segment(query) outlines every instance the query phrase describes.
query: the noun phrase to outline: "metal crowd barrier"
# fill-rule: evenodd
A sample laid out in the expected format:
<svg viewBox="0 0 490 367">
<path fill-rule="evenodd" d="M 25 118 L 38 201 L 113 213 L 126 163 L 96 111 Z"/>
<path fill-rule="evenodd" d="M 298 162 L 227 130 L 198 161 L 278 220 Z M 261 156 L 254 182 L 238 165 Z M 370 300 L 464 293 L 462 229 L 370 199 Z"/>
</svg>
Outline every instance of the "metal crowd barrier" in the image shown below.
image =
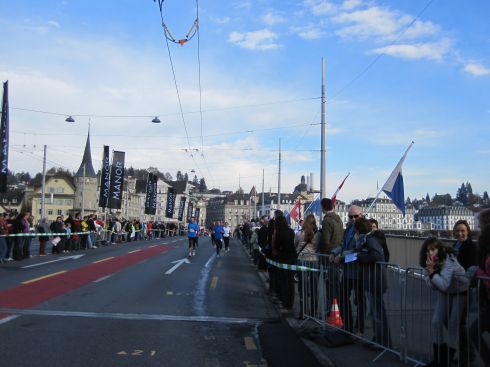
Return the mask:
<svg viewBox="0 0 490 367">
<path fill-rule="evenodd" d="M 340 330 L 365 343 L 374 345 L 379 351 L 374 361 L 387 352 L 394 353 L 404 362 L 422 366 L 435 358 L 445 365 L 458 366 L 489 366 L 488 343 L 488 335 L 483 335 L 483 331 L 488 331 L 488 320 L 486 325 L 480 325 L 479 321 L 484 303 L 478 291 L 482 281 L 490 279 L 475 279 L 468 291 L 448 295 L 429 287 L 424 276 L 423 269 L 417 268 L 401 269 L 398 265 L 386 263 L 363 265 L 356 261 L 339 265 L 329 262 L 329 255 L 315 254 L 301 254 L 298 260 L 298 266 L 269 263 L 275 266 L 298 271 L 299 276 L 298 291 L 300 303 L 300 311 L 306 320 L 314 321 L 323 328 L 330 327 Z"/>
</svg>

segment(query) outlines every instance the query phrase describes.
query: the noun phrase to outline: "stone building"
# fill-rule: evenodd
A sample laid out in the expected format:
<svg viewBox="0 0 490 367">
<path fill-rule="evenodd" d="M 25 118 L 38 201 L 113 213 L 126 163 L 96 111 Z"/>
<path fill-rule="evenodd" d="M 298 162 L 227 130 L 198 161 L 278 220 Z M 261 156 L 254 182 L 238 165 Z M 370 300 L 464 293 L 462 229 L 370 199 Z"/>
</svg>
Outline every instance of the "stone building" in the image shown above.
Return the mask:
<svg viewBox="0 0 490 367">
<path fill-rule="evenodd" d="M 469 209 L 463 206 L 442 206 L 438 207 L 432 207 L 421 208 L 416 215 L 417 219 L 422 223 L 426 223 L 430 225 L 430 229 L 437 230 L 443 230 L 452 231 L 455 222 L 461 219 L 466 220 L 470 226 L 471 229 L 475 229 L 475 218 L 473 212 Z"/>
<path fill-rule="evenodd" d="M 98 178 L 96 173 L 93 168 L 90 145 L 90 133 L 88 133 L 82 161 L 79 168 L 74 177 L 74 183 L 76 188 L 75 193 L 75 200 L 73 206 L 73 213 L 79 212 L 85 215 L 95 213 L 99 210 L 98 203 L 99 192 L 98 187 Z"/>
</svg>

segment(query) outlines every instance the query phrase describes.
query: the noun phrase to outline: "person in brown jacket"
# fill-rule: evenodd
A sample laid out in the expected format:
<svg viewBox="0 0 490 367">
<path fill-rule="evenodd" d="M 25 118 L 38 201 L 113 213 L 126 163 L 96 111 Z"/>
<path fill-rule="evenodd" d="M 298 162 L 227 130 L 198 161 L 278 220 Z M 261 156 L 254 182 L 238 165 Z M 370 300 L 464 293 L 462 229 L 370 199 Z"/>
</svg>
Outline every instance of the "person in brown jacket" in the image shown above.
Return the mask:
<svg viewBox="0 0 490 367">
<path fill-rule="evenodd" d="M 322 223 L 322 233 L 321 240 L 319 246 L 319 252 L 323 254 L 329 254 L 335 247 L 341 246 L 344 230 L 342 221 L 340 217 L 334 212 L 332 200 L 328 198 L 323 198 L 321 201 L 322 212 L 324 213 L 324 217 Z"/>
</svg>

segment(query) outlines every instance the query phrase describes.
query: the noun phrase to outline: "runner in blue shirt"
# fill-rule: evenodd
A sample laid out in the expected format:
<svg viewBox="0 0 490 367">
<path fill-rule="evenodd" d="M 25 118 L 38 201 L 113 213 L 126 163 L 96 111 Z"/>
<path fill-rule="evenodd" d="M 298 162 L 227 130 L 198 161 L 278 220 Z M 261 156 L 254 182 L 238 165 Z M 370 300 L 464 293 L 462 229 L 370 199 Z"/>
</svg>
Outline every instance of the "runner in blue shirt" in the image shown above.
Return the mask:
<svg viewBox="0 0 490 367">
<path fill-rule="evenodd" d="M 189 257 L 194 256 L 195 256 L 195 251 L 197 242 L 197 238 L 199 230 L 198 226 L 195 222 L 195 217 L 191 217 L 191 221 L 188 225 L 188 231 L 189 251 Z"/>
<path fill-rule="evenodd" d="M 214 228 L 215 238 L 216 246 L 216 250 L 217 256 L 220 256 L 220 252 L 222 248 L 223 242 L 223 235 L 224 231 L 223 226 L 222 226 L 220 221 L 219 220 Z"/>
</svg>

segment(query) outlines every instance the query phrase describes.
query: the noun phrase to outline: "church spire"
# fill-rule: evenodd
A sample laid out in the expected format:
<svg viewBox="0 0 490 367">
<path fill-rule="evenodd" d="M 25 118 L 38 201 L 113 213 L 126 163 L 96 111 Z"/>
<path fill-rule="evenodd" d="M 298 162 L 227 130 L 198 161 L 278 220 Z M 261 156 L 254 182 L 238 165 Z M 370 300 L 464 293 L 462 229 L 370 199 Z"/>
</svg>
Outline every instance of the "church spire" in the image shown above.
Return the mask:
<svg viewBox="0 0 490 367">
<path fill-rule="evenodd" d="M 82 162 L 80 166 L 80 167 L 75 175 L 75 177 L 83 177 L 84 175 L 84 165 L 85 167 L 85 177 L 90 177 L 94 178 L 97 177 L 92 164 L 91 154 L 90 143 L 90 132 L 89 130 L 87 137 L 87 139 L 84 153 Z"/>
</svg>

